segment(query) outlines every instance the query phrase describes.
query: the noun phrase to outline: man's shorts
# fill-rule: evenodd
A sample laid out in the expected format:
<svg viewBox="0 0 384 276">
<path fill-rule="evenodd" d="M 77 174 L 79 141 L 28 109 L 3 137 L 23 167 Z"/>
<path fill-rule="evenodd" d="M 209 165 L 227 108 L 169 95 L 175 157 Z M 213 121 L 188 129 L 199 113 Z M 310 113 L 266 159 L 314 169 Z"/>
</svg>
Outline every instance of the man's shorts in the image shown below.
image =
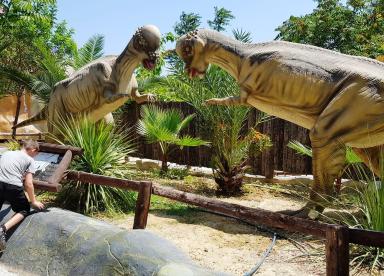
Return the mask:
<svg viewBox="0 0 384 276">
<path fill-rule="evenodd" d="M 18 186 L 6 183 L 0 181 L 0 210 L 5 200 L 6 201 L 9 202 L 13 211 L 16 213 L 19 213 L 25 216 L 29 215 L 30 209 L 30 205 L 25 195 L 23 187 Z"/>
</svg>

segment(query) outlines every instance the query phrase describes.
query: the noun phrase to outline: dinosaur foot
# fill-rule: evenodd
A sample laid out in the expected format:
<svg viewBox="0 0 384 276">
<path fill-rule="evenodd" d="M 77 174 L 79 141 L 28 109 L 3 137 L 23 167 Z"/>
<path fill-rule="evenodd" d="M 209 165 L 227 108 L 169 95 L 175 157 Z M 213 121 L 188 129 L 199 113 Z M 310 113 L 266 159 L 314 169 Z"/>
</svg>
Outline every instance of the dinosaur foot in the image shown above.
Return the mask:
<svg viewBox="0 0 384 276">
<path fill-rule="evenodd" d="M 318 219 L 324 209 L 324 207 L 317 205 L 316 206 L 312 205 L 307 205 L 302 208 L 298 210 L 287 210 L 279 211 L 279 213 L 286 215 L 293 216 L 301 218 L 310 219 L 314 220 Z"/>
</svg>

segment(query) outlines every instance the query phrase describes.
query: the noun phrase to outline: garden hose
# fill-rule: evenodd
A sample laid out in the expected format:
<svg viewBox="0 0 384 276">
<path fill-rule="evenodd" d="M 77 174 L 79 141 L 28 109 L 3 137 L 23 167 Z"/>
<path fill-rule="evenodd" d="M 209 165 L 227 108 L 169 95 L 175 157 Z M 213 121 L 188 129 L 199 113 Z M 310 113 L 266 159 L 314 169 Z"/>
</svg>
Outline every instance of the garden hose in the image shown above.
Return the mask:
<svg viewBox="0 0 384 276">
<path fill-rule="evenodd" d="M 264 253 L 257 264 L 256 265 L 256 266 L 252 268 L 253 269 L 246 273 L 242 275 L 244 276 L 251 276 L 255 273 L 257 272 L 257 271 L 265 261 L 268 256 L 272 250 L 276 242 L 277 236 L 277 235 L 275 232 L 273 235 L 272 241 L 268 248 L 264 251 Z"/>
</svg>

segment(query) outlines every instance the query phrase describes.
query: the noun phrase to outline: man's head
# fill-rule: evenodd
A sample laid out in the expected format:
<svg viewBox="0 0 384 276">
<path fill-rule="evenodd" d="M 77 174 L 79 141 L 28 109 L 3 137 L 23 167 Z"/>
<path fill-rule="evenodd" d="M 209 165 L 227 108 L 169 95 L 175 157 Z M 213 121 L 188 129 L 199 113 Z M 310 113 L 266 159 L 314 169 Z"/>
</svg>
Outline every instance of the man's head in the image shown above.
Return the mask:
<svg viewBox="0 0 384 276">
<path fill-rule="evenodd" d="M 29 156 L 34 157 L 38 154 L 39 149 L 39 145 L 37 141 L 31 140 L 26 140 L 23 144 L 23 148 Z"/>
<path fill-rule="evenodd" d="M 206 42 L 204 38 L 198 35 L 201 31 L 195 30 L 179 38 L 176 45 L 176 51 L 179 56 L 185 63 L 185 69 L 190 78 L 197 77 L 203 77 L 209 65 L 207 58 L 207 51 L 203 48 L 205 48 Z"/>
<path fill-rule="evenodd" d="M 155 67 L 157 60 L 159 56 L 159 50 L 161 39 L 161 34 L 159 30 L 156 26 L 152 25 L 145 25 L 145 26 L 138 28 L 132 39 L 133 39 L 133 46 L 142 60 L 142 64 L 145 69 L 151 70 Z"/>
</svg>

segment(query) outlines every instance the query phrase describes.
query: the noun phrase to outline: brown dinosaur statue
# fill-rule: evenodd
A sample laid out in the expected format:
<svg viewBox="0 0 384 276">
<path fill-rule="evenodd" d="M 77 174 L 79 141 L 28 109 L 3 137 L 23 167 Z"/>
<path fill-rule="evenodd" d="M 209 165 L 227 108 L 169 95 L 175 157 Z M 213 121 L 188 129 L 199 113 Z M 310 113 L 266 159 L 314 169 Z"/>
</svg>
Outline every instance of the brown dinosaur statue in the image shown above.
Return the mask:
<svg viewBox="0 0 384 276">
<path fill-rule="evenodd" d="M 160 45 L 161 35 L 159 29 L 153 25 L 146 25 L 138 29 L 122 53 L 118 56 L 106 56 L 98 59 L 86 65 L 70 75 L 68 78 L 58 82 L 55 86 L 47 106 L 42 109 L 37 115 L 16 125 L 16 128 L 35 123 L 46 119 L 49 133 L 58 134 L 54 127 L 60 124 L 60 119 L 69 116 L 82 116 L 86 115 L 91 121 L 96 122 L 103 118 L 108 122 L 114 121 L 111 112 L 124 104 L 128 99 L 132 99 L 139 103 L 142 103 L 153 99 L 153 95 L 150 94 L 140 95 L 136 79 L 133 74 L 138 65 L 142 62 L 143 67 L 149 70 L 154 69 L 158 56 L 158 50 Z"/>
<path fill-rule="evenodd" d="M 324 209 L 324 197 L 332 194 L 334 180 L 338 177 L 345 162 L 346 146 L 353 147 L 356 152 L 375 172 L 379 173 L 378 155 L 379 149 L 384 143 L 384 63 L 369 58 L 347 55 L 318 47 L 281 41 L 253 44 L 246 44 L 225 36 L 214 30 L 196 30 L 183 36 L 177 41 L 176 52 L 185 61 L 185 68 L 190 77 L 203 76 L 209 64 L 216 64 L 235 78 L 241 89 L 240 96 L 208 100 L 206 104 L 227 105 L 250 105 L 264 112 L 294 123 L 310 130 L 309 134 L 313 151 L 313 171 L 314 179 L 310 194 L 310 200 L 305 207 L 289 214 L 314 218 Z"/>
</svg>

